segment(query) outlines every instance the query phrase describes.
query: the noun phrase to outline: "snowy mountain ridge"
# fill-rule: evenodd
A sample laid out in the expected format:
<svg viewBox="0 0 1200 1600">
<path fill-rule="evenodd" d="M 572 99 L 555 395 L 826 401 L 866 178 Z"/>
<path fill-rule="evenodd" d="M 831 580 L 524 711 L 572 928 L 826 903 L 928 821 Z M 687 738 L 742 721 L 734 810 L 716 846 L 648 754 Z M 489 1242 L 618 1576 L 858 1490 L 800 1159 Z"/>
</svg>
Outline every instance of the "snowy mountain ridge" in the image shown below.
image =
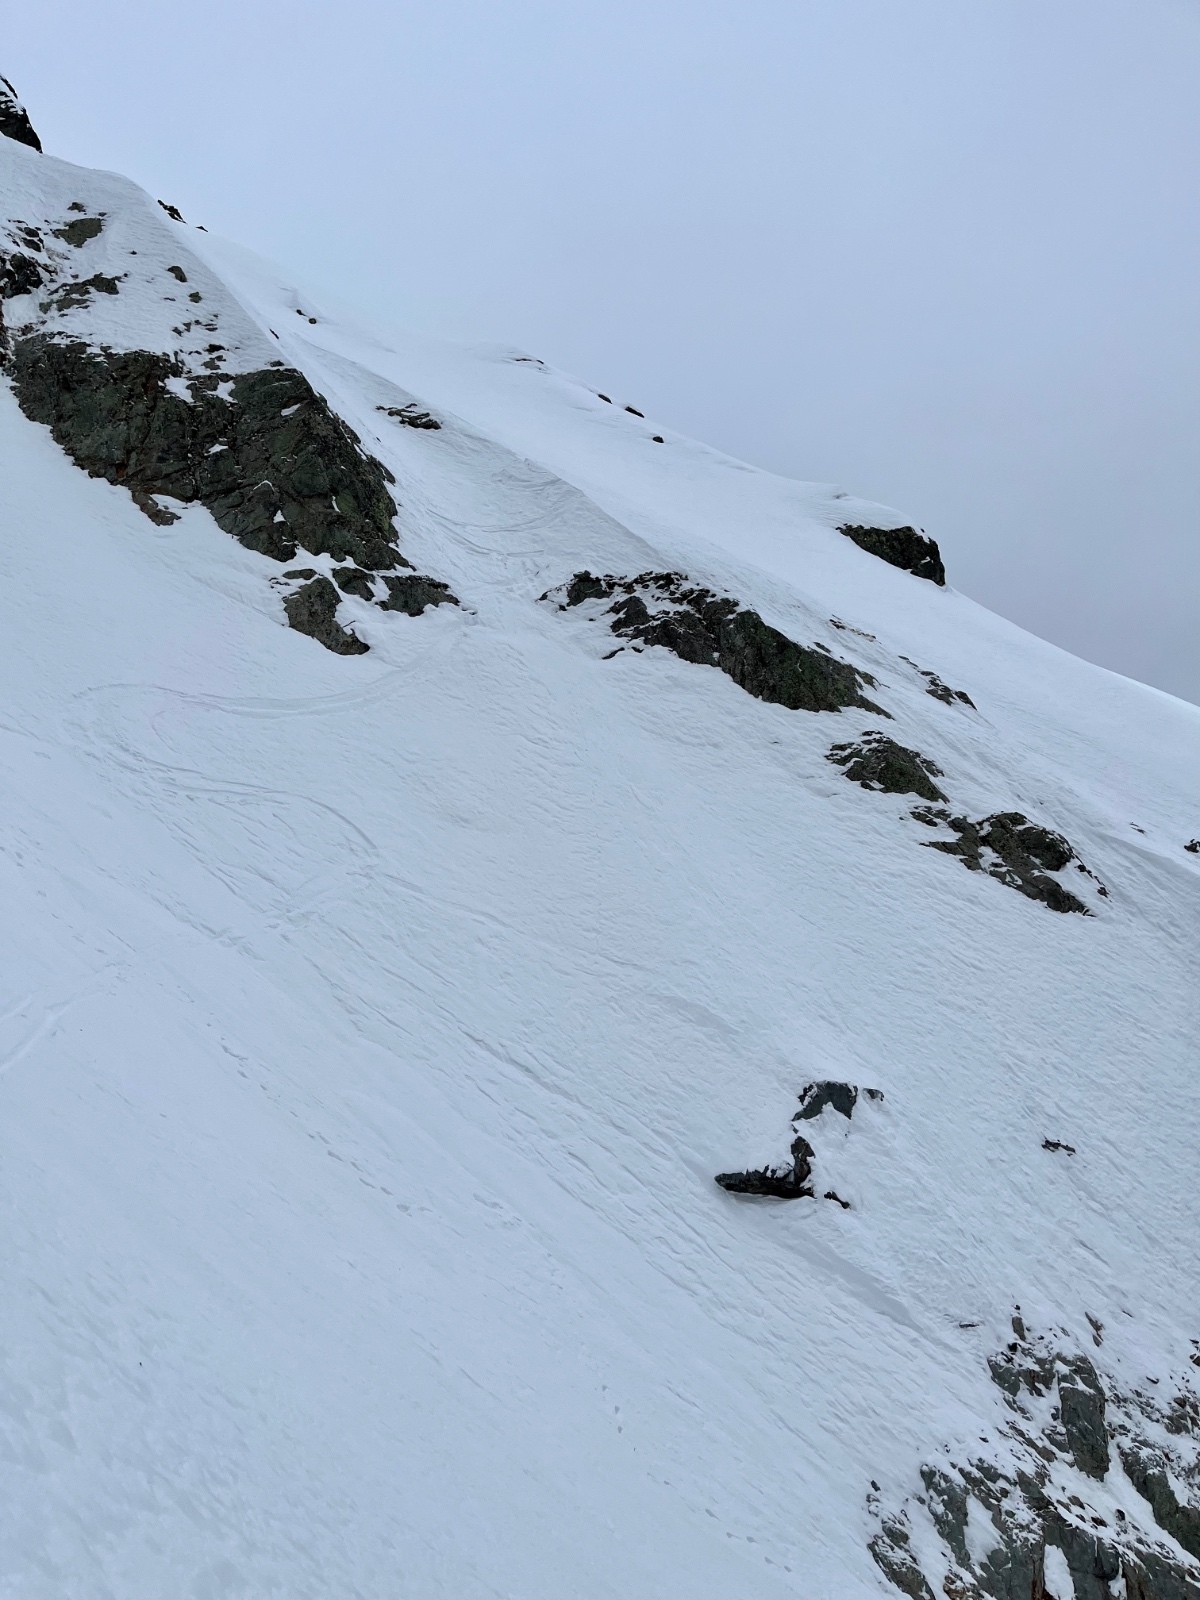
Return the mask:
<svg viewBox="0 0 1200 1600">
<path fill-rule="evenodd" d="M 0 1006 L 0 1091 L 6 1096 L 2 1587 L 19 1596 L 872 1596 L 1191 1600 L 1200 1595 L 1200 1336 L 1196 930 L 1200 883 L 1200 711 L 1036 641 L 943 584 L 940 552 L 896 512 L 738 464 L 527 356 L 362 327 L 117 177 L 54 161 L 0 83 L 0 414 L 6 542 L 5 989 Z"/>
</svg>

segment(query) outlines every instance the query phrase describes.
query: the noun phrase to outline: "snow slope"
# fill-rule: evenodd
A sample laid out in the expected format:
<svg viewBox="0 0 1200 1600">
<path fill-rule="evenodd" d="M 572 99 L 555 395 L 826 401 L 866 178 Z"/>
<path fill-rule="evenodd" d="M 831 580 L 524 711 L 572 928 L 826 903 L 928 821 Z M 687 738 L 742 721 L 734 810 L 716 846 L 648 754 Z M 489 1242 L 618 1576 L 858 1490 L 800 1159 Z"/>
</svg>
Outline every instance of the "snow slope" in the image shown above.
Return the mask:
<svg viewBox="0 0 1200 1600">
<path fill-rule="evenodd" d="M 107 225 L 78 251 L 79 271 L 130 275 L 54 324 L 116 348 L 170 349 L 199 364 L 205 344 L 177 340 L 170 264 L 197 286 L 236 372 L 279 357 L 299 367 L 395 476 L 402 549 L 463 601 L 414 619 L 342 603 L 370 654 L 342 659 L 285 626 L 269 560 L 237 545 L 199 505 L 156 527 L 119 487 L 85 476 L 0 383 L 2 595 L 0 1153 L 0 1593 L 25 1597 L 326 1597 L 848 1600 L 893 1592 L 869 1554 L 869 1489 L 902 1499 L 932 1449 L 1000 1430 L 1006 1407 L 986 1368 L 1013 1315 L 1091 1343 L 1089 1315 L 1108 1330 L 1096 1366 L 1126 1387 L 1177 1374 L 1200 1327 L 1197 1190 L 1200 858 L 1182 847 L 1200 831 L 1200 710 L 1066 656 L 968 601 L 876 560 L 833 531 L 843 521 L 902 522 L 826 487 L 783 481 L 668 433 L 513 351 L 450 349 L 316 307 L 273 269 L 168 217 L 131 185 L 0 139 L 1 214 L 49 226 L 77 200 Z M 823 757 L 879 718 L 784 710 L 660 649 L 619 653 L 602 625 L 538 599 L 582 568 L 618 574 L 677 568 L 874 674 L 891 735 L 933 759 L 970 815 L 1016 809 L 1065 834 L 1110 893 L 1089 916 L 1058 915 L 923 844 L 904 797 L 863 791 Z M 883 1090 L 824 1153 L 838 1205 L 741 1201 L 713 1185 L 714 1172 L 779 1159 L 800 1088 L 828 1077 Z M 440 432 L 400 427 L 377 408 L 414 400 L 436 413 Z M 905 657 L 969 692 L 977 709 L 939 703 Z M 9 329 L 38 314 L 31 296 L 6 303 Z M 1137 1515 L 1134 1491 L 1107 1483 L 1099 1493 Z"/>
</svg>

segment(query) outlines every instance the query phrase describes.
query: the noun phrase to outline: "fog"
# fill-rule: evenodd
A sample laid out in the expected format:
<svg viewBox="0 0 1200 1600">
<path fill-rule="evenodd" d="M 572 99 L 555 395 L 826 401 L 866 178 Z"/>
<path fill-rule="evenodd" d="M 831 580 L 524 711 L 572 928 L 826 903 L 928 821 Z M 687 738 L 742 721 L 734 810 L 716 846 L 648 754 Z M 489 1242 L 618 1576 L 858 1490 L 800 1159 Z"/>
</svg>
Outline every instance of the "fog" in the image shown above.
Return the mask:
<svg viewBox="0 0 1200 1600">
<path fill-rule="evenodd" d="M 1200 386 L 1200 9 L 1190 0 L 639 0 L 343 0 L 338 6 L 262 0 L 167 7 L 154 0 L 43 0 L 8 20 L 1 70 L 15 82 L 49 153 L 127 172 L 188 216 L 290 265 L 299 279 L 381 317 L 457 337 L 517 344 L 677 428 L 788 476 L 831 481 L 894 506 L 941 541 L 951 583 L 1016 621 L 1090 659 L 1200 702 Z"/>
</svg>

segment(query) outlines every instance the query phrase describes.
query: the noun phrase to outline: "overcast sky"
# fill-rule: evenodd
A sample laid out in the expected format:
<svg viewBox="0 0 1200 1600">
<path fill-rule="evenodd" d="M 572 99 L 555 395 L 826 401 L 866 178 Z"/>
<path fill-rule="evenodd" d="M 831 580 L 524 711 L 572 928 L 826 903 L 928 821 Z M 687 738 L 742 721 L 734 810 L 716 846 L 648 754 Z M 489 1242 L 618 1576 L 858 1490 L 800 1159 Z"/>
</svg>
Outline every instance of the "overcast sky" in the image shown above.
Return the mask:
<svg viewBox="0 0 1200 1600">
<path fill-rule="evenodd" d="M 514 343 L 644 408 L 654 419 L 787 475 L 829 481 L 897 507 L 940 540 L 953 584 L 1024 625 L 1091 659 L 1200 702 L 1200 0 L 316 0 L 39 0 L 6 18 L 1 69 L 16 84 L 50 153 L 127 173 L 207 226 L 288 264 L 298 278 L 384 318 L 459 337 Z"/>
</svg>

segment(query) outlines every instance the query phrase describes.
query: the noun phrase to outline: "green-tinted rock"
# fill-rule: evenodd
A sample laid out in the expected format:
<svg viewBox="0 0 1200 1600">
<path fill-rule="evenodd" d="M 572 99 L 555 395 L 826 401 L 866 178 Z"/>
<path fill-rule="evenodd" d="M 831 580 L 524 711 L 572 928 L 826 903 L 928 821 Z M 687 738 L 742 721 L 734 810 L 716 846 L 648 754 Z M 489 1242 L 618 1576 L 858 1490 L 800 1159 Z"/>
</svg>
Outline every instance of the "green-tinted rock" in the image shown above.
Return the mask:
<svg viewBox="0 0 1200 1600">
<path fill-rule="evenodd" d="M 929 759 L 876 731 L 864 733 L 860 741 L 837 744 L 827 753 L 827 759 L 844 768 L 846 777 L 868 789 L 891 794 L 912 794 L 932 802 L 944 801 L 947 797 L 932 780 L 942 775 L 941 769 Z"/>
</svg>

